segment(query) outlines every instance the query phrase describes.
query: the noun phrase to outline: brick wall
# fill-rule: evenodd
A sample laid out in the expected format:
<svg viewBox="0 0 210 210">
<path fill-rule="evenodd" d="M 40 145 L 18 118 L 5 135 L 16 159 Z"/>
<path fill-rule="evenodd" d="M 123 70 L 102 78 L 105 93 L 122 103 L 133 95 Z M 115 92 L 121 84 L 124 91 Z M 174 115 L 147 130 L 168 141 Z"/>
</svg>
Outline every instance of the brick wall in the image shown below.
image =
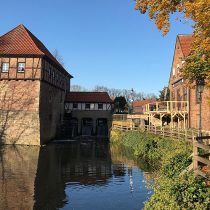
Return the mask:
<svg viewBox="0 0 210 210">
<path fill-rule="evenodd" d="M 183 63 L 182 61 L 184 57 L 184 56 L 179 42 L 177 38 L 174 55 L 172 67 L 171 71 L 169 84 L 170 96 L 170 100 L 172 101 L 187 100 L 189 103 L 189 105 L 188 126 L 191 128 L 199 128 L 199 105 L 196 101 L 196 88 L 194 87 L 190 87 L 187 85 L 187 81 L 182 80 L 182 78 L 180 72 L 180 68 L 182 68 Z M 210 131 L 210 103 L 208 102 L 210 97 L 210 90 L 206 88 L 203 93 L 202 108 L 202 129 L 205 130 Z M 186 91 L 186 95 L 184 94 Z"/>
<path fill-rule="evenodd" d="M 0 80 L 0 108 L 1 128 L 0 126 L 1 143 L 10 144 L 17 144 L 36 145 L 40 145 L 40 131 L 39 127 L 40 123 L 39 118 L 39 100 L 40 82 L 36 81 L 26 80 L 27 81 L 21 80 L 16 81 L 14 80 Z"/>
<path fill-rule="evenodd" d="M 192 89 L 190 89 L 190 112 L 189 116 L 190 120 L 190 127 L 195 128 L 199 128 L 199 120 L 200 106 L 197 102 L 196 104 L 196 88 Z M 206 88 L 205 88 L 203 93 L 202 96 L 202 114 L 201 116 L 202 120 L 201 120 L 202 125 L 202 129 L 205 130 L 210 131 L 210 103 L 208 102 L 208 98 L 210 98 L 210 90 Z"/>
<path fill-rule="evenodd" d="M 40 58 L 0 58 L 0 67 L 2 62 L 6 62 L 9 63 L 9 72 L 3 72 L 0 70 L 0 115 L 1 121 L 0 134 L 1 138 L 0 143 L 9 144 L 16 144 L 37 145 L 44 144 L 50 140 L 53 139 L 59 134 L 64 111 L 64 102 L 66 91 L 69 90 L 69 84 L 70 76 L 66 73 L 58 69 L 52 64 Z M 21 72 L 21 73 L 17 71 L 18 62 L 25 62 L 26 66 L 25 71 Z"/>
<path fill-rule="evenodd" d="M 41 144 L 43 144 L 50 140 L 54 139 L 57 135 L 59 135 L 64 113 L 64 107 L 65 91 L 49 84 L 45 82 L 41 82 L 40 103 L 40 126 L 41 140 Z"/>
</svg>

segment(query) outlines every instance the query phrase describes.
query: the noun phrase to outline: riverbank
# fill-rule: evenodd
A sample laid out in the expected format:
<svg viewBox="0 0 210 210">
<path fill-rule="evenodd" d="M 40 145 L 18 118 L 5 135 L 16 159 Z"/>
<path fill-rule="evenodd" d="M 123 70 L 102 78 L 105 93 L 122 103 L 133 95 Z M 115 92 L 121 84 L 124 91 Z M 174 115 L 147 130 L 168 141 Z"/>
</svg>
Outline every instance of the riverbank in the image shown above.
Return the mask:
<svg viewBox="0 0 210 210">
<path fill-rule="evenodd" d="M 155 176 L 154 193 L 145 204 L 144 209 L 147 210 L 161 209 L 167 210 L 171 209 L 175 210 L 188 209 L 204 210 L 210 209 L 210 189 L 202 178 L 196 177 L 191 173 L 185 174 L 181 177 L 180 174 L 192 161 L 190 155 L 192 152 L 192 146 L 187 142 L 181 140 L 177 140 L 169 138 L 165 138 L 155 135 L 138 132 L 122 132 L 118 130 L 111 130 L 111 137 L 110 141 L 115 144 L 121 144 L 132 149 L 134 154 L 136 157 L 145 159 L 150 164 Z"/>
</svg>

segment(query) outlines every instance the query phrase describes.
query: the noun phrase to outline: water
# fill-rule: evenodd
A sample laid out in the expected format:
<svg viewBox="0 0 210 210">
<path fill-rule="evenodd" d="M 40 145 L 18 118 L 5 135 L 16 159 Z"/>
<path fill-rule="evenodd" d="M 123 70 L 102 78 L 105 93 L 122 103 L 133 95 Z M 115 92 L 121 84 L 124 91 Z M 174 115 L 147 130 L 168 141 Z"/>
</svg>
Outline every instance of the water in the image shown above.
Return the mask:
<svg viewBox="0 0 210 210">
<path fill-rule="evenodd" d="M 139 210 L 143 208 L 144 201 L 148 199 L 151 194 L 150 190 L 148 186 L 149 175 L 141 170 L 134 161 L 123 154 L 123 150 L 117 146 L 110 146 L 107 142 L 97 141 L 91 141 L 75 142 L 77 141 L 66 144 L 51 144 L 43 148 L 22 146 L 5 146 L 0 148 L 0 210 L 28 210 L 32 209 L 37 210 L 53 210 L 58 209 L 75 210 Z"/>
</svg>

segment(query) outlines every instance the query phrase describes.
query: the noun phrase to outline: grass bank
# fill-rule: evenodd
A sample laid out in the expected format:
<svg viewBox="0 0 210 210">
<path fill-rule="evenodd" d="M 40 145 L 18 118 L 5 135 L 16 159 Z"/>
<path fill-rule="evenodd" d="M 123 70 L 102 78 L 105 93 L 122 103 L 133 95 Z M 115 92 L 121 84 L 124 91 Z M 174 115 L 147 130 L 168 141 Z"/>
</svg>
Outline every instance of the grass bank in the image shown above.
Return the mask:
<svg viewBox="0 0 210 210">
<path fill-rule="evenodd" d="M 192 152 L 192 146 L 188 143 L 184 141 L 161 137 L 156 135 L 137 132 L 123 132 L 116 130 L 111 130 L 111 143 L 121 144 L 132 149 L 134 154 L 136 157 L 145 159 L 152 166 L 155 176 L 154 193 L 151 197 L 145 204 L 145 210 L 193 210 L 205 210 L 210 209 L 210 189 L 202 178 L 196 177 L 191 173 L 181 176 L 179 175 L 193 160 L 189 157 Z"/>
</svg>

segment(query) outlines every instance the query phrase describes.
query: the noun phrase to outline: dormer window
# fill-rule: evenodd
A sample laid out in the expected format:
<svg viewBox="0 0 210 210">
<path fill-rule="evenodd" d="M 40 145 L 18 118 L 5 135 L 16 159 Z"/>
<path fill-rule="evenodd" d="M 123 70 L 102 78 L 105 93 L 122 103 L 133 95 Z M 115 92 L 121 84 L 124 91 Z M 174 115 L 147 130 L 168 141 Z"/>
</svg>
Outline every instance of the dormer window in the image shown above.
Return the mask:
<svg viewBox="0 0 210 210">
<path fill-rule="evenodd" d="M 18 72 L 24 72 L 25 70 L 25 63 L 21 62 L 19 62 L 18 65 Z"/>
<path fill-rule="evenodd" d="M 3 64 L 2 62 L 2 72 L 8 72 L 9 70 L 9 63 L 4 62 Z"/>
</svg>

